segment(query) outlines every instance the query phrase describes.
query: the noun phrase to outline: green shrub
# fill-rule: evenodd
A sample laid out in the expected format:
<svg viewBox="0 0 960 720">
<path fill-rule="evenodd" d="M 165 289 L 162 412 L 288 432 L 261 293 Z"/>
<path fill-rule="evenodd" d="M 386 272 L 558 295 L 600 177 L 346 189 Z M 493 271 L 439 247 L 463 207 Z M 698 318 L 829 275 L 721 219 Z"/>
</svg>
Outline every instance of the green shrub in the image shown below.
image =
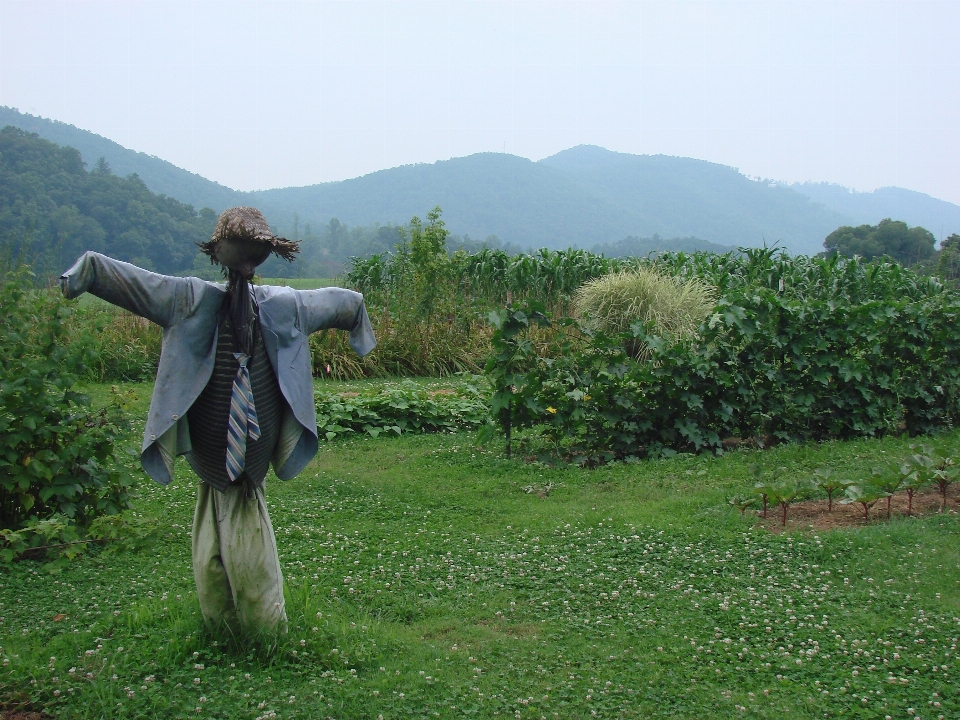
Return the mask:
<svg viewBox="0 0 960 720">
<path fill-rule="evenodd" d="M 27 524 L 60 515 L 76 526 L 86 526 L 99 516 L 115 514 L 129 506 L 133 481 L 115 457 L 117 442 L 127 434 L 127 422 L 119 405 L 98 411 L 90 410 L 88 399 L 74 390 L 78 377 L 85 372 L 84 361 L 92 342 L 87 338 L 76 346 L 68 343 L 66 324 L 73 308 L 55 291 L 34 289 L 32 275 L 27 269 L 5 275 L 0 283 L 0 413 L 0 526 L 14 532 Z"/>
<path fill-rule="evenodd" d="M 536 421 L 544 412 L 528 382 L 537 376 L 526 371 L 537 358 L 535 345 L 530 336 L 534 326 L 548 326 L 549 322 L 542 305 L 535 303 L 525 310 L 515 305 L 500 311 L 491 311 L 487 319 L 494 329 L 491 341 L 492 352 L 487 359 L 484 370 L 492 389 L 490 404 L 490 421 L 480 435 L 481 439 L 488 438 L 496 425 L 504 432 L 506 442 L 505 451 L 509 458 L 512 452 L 511 437 L 513 426 L 522 427 Z"/>
<path fill-rule="evenodd" d="M 511 403 L 529 411 L 513 417 L 513 428 L 540 424 L 558 452 L 572 460 L 591 463 L 686 451 L 721 450 L 724 437 L 756 438 L 759 444 L 781 441 L 821 440 L 906 432 L 915 435 L 953 426 L 960 415 L 960 299 L 935 283 L 885 264 L 797 260 L 798 268 L 775 268 L 782 259 L 746 257 L 734 263 L 722 256 L 718 261 L 731 264 L 726 295 L 719 301 L 715 313 L 699 328 L 697 340 L 658 336 L 639 323 L 622 335 L 583 332 L 569 323 L 556 323 L 552 348 L 531 358 L 513 374 Z M 648 347 L 649 359 L 637 360 L 624 349 L 630 341 Z"/>
<path fill-rule="evenodd" d="M 640 266 L 633 269 L 624 269 L 588 281 L 575 292 L 574 300 L 576 309 L 592 328 L 608 334 L 617 334 L 629 331 L 632 325 L 639 322 L 647 326 L 653 334 L 683 339 L 695 336 L 700 325 L 711 312 L 716 303 L 716 291 L 697 277 L 684 279 L 669 276 L 656 267 Z M 646 351 L 644 347 L 631 347 L 631 354 L 640 354 Z"/>
</svg>

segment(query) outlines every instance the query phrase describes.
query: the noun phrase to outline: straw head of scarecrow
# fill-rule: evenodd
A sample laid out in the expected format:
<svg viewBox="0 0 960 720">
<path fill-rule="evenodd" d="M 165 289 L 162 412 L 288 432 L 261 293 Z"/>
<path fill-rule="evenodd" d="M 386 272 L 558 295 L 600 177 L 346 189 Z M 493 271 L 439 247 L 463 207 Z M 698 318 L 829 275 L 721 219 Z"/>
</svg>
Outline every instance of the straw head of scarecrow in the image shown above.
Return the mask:
<svg viewBox="0 0 960 720">
<path fill-rule="evenodd" d="M 237 207 L 226 210 L 220 215 L 215 229 L 210 240 L 199 245 L 201 251 L 209 256 L 212 263 L 221 265 L 226 276 L 233 270 L 247 280 L 252 279 L 256 268 L 266 260 L 272 253 L 288 261 L 292 262 L 299 251 L 299 242 L 277 237 L 270 229 L 263 215 L 257 209 L 249 207 Z"/>
</svg>

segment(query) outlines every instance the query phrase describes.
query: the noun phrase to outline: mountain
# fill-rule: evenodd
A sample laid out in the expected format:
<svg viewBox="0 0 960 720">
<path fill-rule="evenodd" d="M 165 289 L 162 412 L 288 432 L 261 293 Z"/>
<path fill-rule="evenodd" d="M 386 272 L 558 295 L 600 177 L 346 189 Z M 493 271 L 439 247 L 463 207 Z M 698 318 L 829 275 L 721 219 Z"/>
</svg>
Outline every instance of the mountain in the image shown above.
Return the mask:
<svg viewBox="0 0 960 720">
<path fill-rule="evenodd" d="M 555 248 L 590 245 L 601 239 L 618 239 L 630 224 L 629 215 L 615 200 L 584 187 L 566 173 L 516 156 L 497 153 L 482 153 L 430 164 L 409 165 L 377 172 L 354 179 L 305 187 L 251 192 L 253 203 L 278 217 L 289 217 L 297 211 L 302 220 L 313 222 L 334 216 L 350 225 L 368 225 L 380 222 L 405 223 L 414 215 L 421 216 L 438 204 L 442 209 L 445 222 L 454 233 L 483 238 L 491 235 L 523 247 L 546 247 Z"/>
<path fill-rule="evenodd" d="M 200 177 L 160 159 L 123 148 L 116 143 L 72 126 L 0 108 L 0 126 L 10 123 L 58 143 L 77 148 L 89 168 L 102 156 L 119 176 L 135 173 L 151 190 L 199 208 L 218 210 L 245 203 L 259 207 L 279 232 L 296 237 L 309 223 L 314 233 L 334 218 L 351 227 L 402 224 L 440 205 L 448 228 L 457 235 L 480 239 L 495 235 L 500 241 L 525 248 L 609 245 L 627 237 L 694 238 L 726 246 L 781 245 L 794 252 L 811 253 L 822 251 L 824 237 L 842 225 L 875 224 L 887 217 L 925 227 L 941 237 L 960 230 L 960 206 L 901 188 L 885 188 L 869 193 L 854 193 L 840 186 L 811 183 L 791 185 L 749 179 L 731 167 L 689 158 L 618 153 L 593 146 L 578 146 L 536 162 L 502 153 L 484 153 L 427 164 L 402 166 L 343 181 L 254 192 L 239 192 Z M 664 250 L 673 247 L 672 240 L 662 240 Z"/>
<path fill-rule="evenodd" d="M 796 252 L 814 253 L 822 250 L 823 238 L 850 218 L 830 210 L 791 189 L 752 181 L 731 168 L 696 160 L 659 156 L 638 156 L 615 153 L 600 148 L 578 147 L 537 162 L 501 153 L 483 153 L 434 163 L 399 167 L 340 182 L 251 193 L 252 202 L 273 217 L 291 217 L 296 211 L 301 221 L 316 222 L 335 215 L 342 222 L 365 225 L 385 221 L 402 222 L 439 204 L 452 231 L 481 238 L 490 235 L 524 247 L 582 247 L 614 242 L 628 236 L 695 237 L 726 246 L 780 244 Z"/>
<path fill-rule="evenodd" d="M 385 221 L 402 222 L 439 204 L 452 231 L 481 238 L 491 235 L 523 247 L 588 247 L 633 236 L 670 238 L 692 236 L 726 246 L 780 244 L 796 252 L 815 253 L 822 250 L 823 237 L 851 220 L 791 189 L 750 180 L 732 168 L 703 161 L 665 156 L 638 156 L 619 153 L 582 145 L 537 162 L 502 153 L 482 153 L 435 163 L 399 167 L 340 182 L 251 193 L 252 202 L 273 217 L 288 218 L 297 213 L 302 221 L 316 222 L 332 216 L 348 224 L 366 225 Z"/>
<path fill-rule="evenodd" d="M 92 168 L 100 157 L 105 158 L 114 173 L 124 177 L 135 173 L 152 192 L 174 198 L 197 209 L 209 207 L 218 213 L 227 208 L 241 204 L 243 194 L 178 167 L 162 159 L 128 149 L 106 138 L 68 124 L 23 113 L 11 108 L 0 106 L 0 127 L 10 125 L 38 135 L 42 138 L 63 146 L 68 146 L 77 149 L 88 169 Z"/>
<path fill-rule="evenodd" d="M 869 192 L 857 192 L 836 184 L 807 182 L 793 184 L 789 187 L 834 211 L 850 217 L 855 225 L 875 225 L 884 218 L 901 220 L 912 226 L 922 226 L 939 238 L 943 238 L 955 232 L 960 232 L 960 206 L 918 192 L 896 187 L 885 187 Z"/>
<path fill-rule="evenodd" d="M 17 128 L 6 126 L 0 130 L 0 267 L 21 262 L 29 263 L 41 277 L 59 274 L 87 250 L 95 250 L 146 268 L 171 273 L 192 270 L 199 257 L 196 245 L 210 238 L 217 216 L 208 208 L 200 212 L 172 198 L 153 194 L 137 176 L 121 177 L 112 173 L 107 163 L 98 163 L 91 172 L 86 171 L 79 152 L 72 147 L 63 147 Z"/>
<path fill-rule="evenodd" d="M 753 246 L 778 243 L 796 252 L 815 253 L 821 251 L 823 238 L 848 220 L 845 216 L 830 210 L 791 189 L 751 180 L 733 168 L 700 160 L 659 155 L 634 155 L 614 152 L 594 146 L 579 146 L 539 161 L 544 165 L 564 171 L 593 193 L 616 200 L 630 217 L 630 235 L 693 236 L 721 244 Z"/>
</svg>

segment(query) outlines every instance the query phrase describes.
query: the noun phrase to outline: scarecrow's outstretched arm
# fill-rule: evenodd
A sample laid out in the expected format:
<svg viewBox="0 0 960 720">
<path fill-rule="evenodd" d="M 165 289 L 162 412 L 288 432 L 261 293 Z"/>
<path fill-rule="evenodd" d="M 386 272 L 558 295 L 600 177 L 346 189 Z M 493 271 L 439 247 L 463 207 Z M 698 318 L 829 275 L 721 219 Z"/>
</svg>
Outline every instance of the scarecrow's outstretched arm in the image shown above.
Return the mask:
<svg viewBox="0 0 960 720">
<path fill-rule="evenodd" d="M 350 331 L 350 345 L 361 358 L 376 347 L 376 341 L 365 306 L 362 294 L 342 288 L 323 288 L 318 290 L 298 291 L 300 310 L 301 329 L 306 335 L 324 329 L 337 329 Z"/>
<path fill-rule="evenodd" d="M 182 278 L 157 274 L 128 263 L 116 260 L 89 250 L 67 271 L 59 279 L 62 292 L 68 298 L 73 298 L 87 292 L 164 327 L 171 326 L 194 311 L 195 284 L 203 282 L 195 278 Z"/>
</svg>

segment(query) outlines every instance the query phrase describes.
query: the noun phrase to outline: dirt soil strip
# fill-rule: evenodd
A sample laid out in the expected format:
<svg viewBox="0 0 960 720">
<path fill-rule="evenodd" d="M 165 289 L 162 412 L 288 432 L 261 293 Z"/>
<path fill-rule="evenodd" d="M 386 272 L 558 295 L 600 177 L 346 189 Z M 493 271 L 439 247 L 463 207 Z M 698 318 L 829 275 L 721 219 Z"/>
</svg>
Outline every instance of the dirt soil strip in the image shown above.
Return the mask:
<svg viewBox="0 0 960 720">
<path fill-rule="evenodd" d="M 786 526 L 781 526 L 781 507 L 772 505 L 768 509 L 767 518 L 762 518 L 758 510 L 758 525 L 776 533 L 788 531 L 828 530 L 883 522 L 887 520 L 887 498 L 880 499 L 869 510 L 869 521 L 865 521 L 863 507 L 860 503 L 841 504 L 842 495 L 834 498 L 832 511 L 828 513 L 828 503 L 826 499 L 809 500 L 791 504 L 788 509 Z M 914 494 L 912 508 L 912 517 L 925 517 L 940 513 L 941 497 L 937 488 L 928 488 Z M 960 483 L 955 483 L 948 487 L 945 513 L 956 514 L 960 511 Z M 891 497 L 891 517 L 907 517 L 908 497 L 904 491 Z"/>
</svg>

